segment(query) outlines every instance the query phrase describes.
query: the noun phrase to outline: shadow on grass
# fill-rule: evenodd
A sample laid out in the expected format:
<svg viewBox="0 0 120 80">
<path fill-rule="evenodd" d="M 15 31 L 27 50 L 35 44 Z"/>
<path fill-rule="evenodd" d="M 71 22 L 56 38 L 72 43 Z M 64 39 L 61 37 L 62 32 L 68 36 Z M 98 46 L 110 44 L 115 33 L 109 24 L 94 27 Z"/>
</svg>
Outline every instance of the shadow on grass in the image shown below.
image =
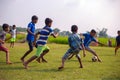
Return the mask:
<svg viewBox="0 0 120 80">
<path fill-rule="evenodd" d="M 30 72 L 61 72 L 57 69 L 43 69 L 41 70 L 27 70 Z"/>
<path fill-rule="evenodd" d="M 120 80 L 120 78 L 104 78 L 101 80 Z"/>
<path fill-rule="evenodd" d="M 5 71 L 10 70 L 23 70 L 25 68 L 21 67 L 8 67 L 10 68 L 6 67 L 0 67 L 0 70 L 7 70 Z"/>
</svg>

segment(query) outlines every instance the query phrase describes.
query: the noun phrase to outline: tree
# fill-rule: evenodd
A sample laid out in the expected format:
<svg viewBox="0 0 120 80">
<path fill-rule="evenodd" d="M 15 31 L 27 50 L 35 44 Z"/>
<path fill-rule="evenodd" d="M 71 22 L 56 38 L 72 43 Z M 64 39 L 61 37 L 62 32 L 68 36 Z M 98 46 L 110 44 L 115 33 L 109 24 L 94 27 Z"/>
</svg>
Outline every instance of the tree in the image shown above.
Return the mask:
<svg viewBox="0 0 120 80">
<path fill-rule="evenodd" d="M 107 28 L 103 28 L 102 30 L 97 29 L 99 30 L 98 35 L 100 37 L 108 37 L 107 32 L 108 29 Z"/>
<path fill-rule="evenodd" d="M 60 31 L 60 29 L 56 28 L 53 30 L 55 33 L 59 33 Z"/>
</svg>

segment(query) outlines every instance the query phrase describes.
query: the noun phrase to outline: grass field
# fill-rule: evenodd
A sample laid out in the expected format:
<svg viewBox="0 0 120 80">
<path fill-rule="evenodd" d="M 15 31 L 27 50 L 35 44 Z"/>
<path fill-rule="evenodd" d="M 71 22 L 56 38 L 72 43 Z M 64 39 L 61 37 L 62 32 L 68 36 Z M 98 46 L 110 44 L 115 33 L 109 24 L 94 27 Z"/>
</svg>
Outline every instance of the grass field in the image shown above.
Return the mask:
<svg viewBox="0 0 120 80">
<path fill-rule="evenodd" d="M 10 55 L 11 61 L 14 63 L 11 65 L 6 65 L 5 62 L 5 53 L 1 52 L 0 53 L 0 80 L 120 80 L 120 49 L 117 56 L 114 55 L 114 48 L 102 47 L 92 47 L 98 54 L 101 58 L 103 62 L 102 63 L 96 62 L 92 62 L 91 59 L 92 55 L 91 54 L 87 52 L 87 56 L 84 58 L 82 57 L 82 53 L 80 53 L 82 58 L 82 60 L 84 67 L 83 69 L 79 68 L 79 65 L 77 60 L 75 57 L 72 59 L 68 61 L 66 61 L 65 67 L 62 71 L 58 71 L 57 68 L 60 66 L 61 62 L 61 58 L 68 48 L 68 45 L 54 44 L 49 44 L 47 45 L 51 48 L 49 54 L 47 54 L 45 58 L 48 60 L 48 63 L 40 63 L 40 64 L 35 61 L 32 62 L 29 66 L 30 66 L 28 70 L 25 70 L 20 60 L 20 57 L 25 53 L 28 48 L 27 44 L 26 43 L 24 44 L 17 43 L 15 47 L 16 48 L 9 48 L 9 44 L 6 44 L 6 45 L 10 50 Z M 27 59 L 31 57 L 31 56 L 35 54 L 36 49 L 26 58 Z"/>
</svg>

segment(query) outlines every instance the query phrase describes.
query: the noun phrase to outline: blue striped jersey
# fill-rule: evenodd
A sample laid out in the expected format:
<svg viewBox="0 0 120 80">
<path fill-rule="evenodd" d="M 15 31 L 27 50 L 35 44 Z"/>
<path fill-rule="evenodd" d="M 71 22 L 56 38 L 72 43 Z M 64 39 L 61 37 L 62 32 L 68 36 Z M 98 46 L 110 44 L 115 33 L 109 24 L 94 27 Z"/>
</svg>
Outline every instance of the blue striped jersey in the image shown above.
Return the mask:
<svg viewBox="0 0 120 80">
<path fill-rule="evenodd" d="M 40 35 L 40 36 L 36 43 L 38 44 L 36 45 L 45 45 L 47 42 L 49 35 L 51 35 L 53 31 L 50 27 L 46 26 L 45 27 L 37 33 L 41 34 Z"/>
</svg>

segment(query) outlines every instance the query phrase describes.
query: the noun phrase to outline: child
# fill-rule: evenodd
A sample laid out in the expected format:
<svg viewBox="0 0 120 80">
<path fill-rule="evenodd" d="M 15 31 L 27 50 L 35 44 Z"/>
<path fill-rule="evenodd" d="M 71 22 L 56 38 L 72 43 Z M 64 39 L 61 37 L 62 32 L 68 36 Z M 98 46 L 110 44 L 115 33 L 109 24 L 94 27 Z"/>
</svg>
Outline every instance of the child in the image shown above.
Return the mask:
<svg viewBox="0 0 120 80">
<path fill-rule="evenodd" d="M 14 45 L 14 44 L 16 40 L 17 31 L 16 30 L 16 25 L 14 25 L 12 26 L 11 35 L 12 35 L 10 47 L 12 47 L 13 49 Z"/>
<path fill-rule="evenodd" d="M 55 38 L 59 35 L 57 34 L 52 33 L 53 30 L 51 29 L 52 21 L 50 18 L 46 18 L 45 22 L 46 26 L 40 31 L 37 33 L 36 32 L 34 44 L 37 45 L 37 50 L 36 54 L 29 59 L 23 63 L 26 70 L 28 68 L 28 64 L 39 57 L 40 58 L 36 61 L 41 62 L 39 61 L 41 58 L 44 59 L 43 56 L 49 52 L 49 47 L 46 45 L 49 35 L 51 35 Z M 36 41 L 38 35 L 40 35 L 39 39 Z"/>
<path fill-rule="evenodd" d="M 115 55 L 117 55 L 117 51 L 120 47 L 120 31 L 118 31 L 118 36 L 116 38 L 116 44 L 117 44 L 115 48 Z"/>
<path fill-rule="evenodd" d="M 78 34 L 77 35 L 78 27 L 75 25 L 74 24 L 71 28 L 72 33 L 69 37 L 68 40 L 70 48 L 69 50 L 68 48 L 68 50 L 64 56 L 63 56 L 62 60 L 62 64 L 58 69 L 60 70 L 64 68 L 64 63 L 68 57 L 72 54 L 76 55 L 77 58 L 80 64 L 80 68 L 84 68 L 83 67 L 79 53 L 82 48 L 83 50 L 83 54 L 85 58 L 85 51 L 84 46 L 82 42 L 82 40 Z"/>
<path fill-rule="evenodd" d="M 37 23 L 38 19 L 38 18 L 36 15 L 32 16 L 31 20 L 33 20 L 28 24 L 27 33 L 28 31 L 27 38 L 29 49 L 23 56 L 22 58 L 21 56 L 21 61 L 24 62 L 24 58 L 33 51 L 33 45 L 35 33 L 35 24 Z"/>
<path fill-rule="evenodd" d="M 81 34 L 79 35 L 84 36 L 84 42 L 85 50 L 89 51 L 91 53 L 95 56 L 96 56 L 99 62 L 101 62 L 100 58 L 98 56 L 95 51 L 90 48 L 89 46 L 92 41 L 93 41 L 99 44 L 103 45 L 105 45 L 99 42 L 94 38 L 96 34 L 96 32 L 93 28 L 93 31 L 92 29 L 90 33 Z M 73 56 L 72 54 L 71 58 L 70 56 L 69 58 L 70 60 Z"/>
<path fill-rule="evenodd" d="M 8 49 L 4 46 L 5 41 L 9 40 L 11 37 L 7 39 L 6 38 L 6 33 L 10 32 L 9 31 L 9 25 L 7 24 L 3 24 L 2 29 L 3 27 L 3 31 L 1 32 L 0 33 L 0 51 L 2 51 L 6 53 L 6 63 L 8 64 L 12 64 L 10 60 L 9 59 L 9 53 Z"/>
</svg>

